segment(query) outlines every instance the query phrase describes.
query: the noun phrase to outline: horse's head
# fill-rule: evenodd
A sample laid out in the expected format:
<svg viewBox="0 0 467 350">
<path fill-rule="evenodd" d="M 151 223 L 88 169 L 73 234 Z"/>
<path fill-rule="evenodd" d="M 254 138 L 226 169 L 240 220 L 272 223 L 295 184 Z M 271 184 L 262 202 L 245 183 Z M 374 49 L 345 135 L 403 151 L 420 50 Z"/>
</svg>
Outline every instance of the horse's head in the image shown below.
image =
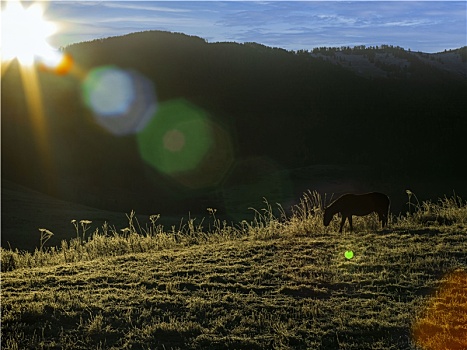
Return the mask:
<svg viewBox="0 0 467 350">
<path fill-rule="evenodd" d="M 329 208 L 328 206 L 324 211 L 323 222 L 324 226 L 328 226 L 332 220 L 333 214 Z"/>
</svg>

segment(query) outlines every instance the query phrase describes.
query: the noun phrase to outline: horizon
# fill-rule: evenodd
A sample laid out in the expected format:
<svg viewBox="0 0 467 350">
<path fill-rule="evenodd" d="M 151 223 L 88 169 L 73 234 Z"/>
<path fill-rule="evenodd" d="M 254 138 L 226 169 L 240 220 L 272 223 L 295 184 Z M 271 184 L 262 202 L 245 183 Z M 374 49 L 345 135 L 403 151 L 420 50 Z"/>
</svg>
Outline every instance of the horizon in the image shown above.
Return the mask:
<svg viewBox="0 0 467 350">
<path fill-rule="evenodd" d="M 230 43 L 242 45 L 249 44 L 255 44 L 262 45 L 268 48 L 276 49 L 284 49 L 281 47 L 271 46 L 256 42 L 244 42 L 222 41 L 209 42 L 204 38 L 200 37 L 196 35 L 192 35 L 180 32 L 169 31 L 159 30 L 143 30 L 145 31 L 132 32 L 125 34 L 118 35 L 95 39 L 92 39 L 73 43 L 69 45 L 60 48 L 65 49 L 70 46 L 77 45 L 84 43 L 91 43 L 97 40 L 104 40 L 114 38 L 120 38 L 132 35 L 144 33 L 164 33 L 185 35 L 189 37 L 193 37 L 205 40 L 207 44 L 225 43 L 229 44 Z M 389 43 L 383 43 L 378 45 L 373 45 L 331 46 L 323 46 L 310 48 L 308 51 L 311 53 L 316 49 L 333 49 L 342 50 L 350 48 L 352 50 L 357 48 L 364 47 L 364 49 L 383 49 L 387 47 L 402 49 L 403 51 L 416 52 L 423 54 L 439 54 L 445 52 L 451 52 L 455 51 L 460 50 L 467 47 L 467 45 L 460 46 L 455 48 L 445 49 L 435 52 L 429 52 L 414 50 Z M 285 49 L 284 50 L 291 52 L 298 51 L 301 49 L 296 50 L 292 49 L 289 50 Z"/>
<path fill-rule="evenodd" d="M 147 31 L 163 31 L 181 33 L 202 38 L 208 42 L 235 42 L 240 43 L 253 42 L 271 47 L 279 47 L 290 51 L 309 50 L 320 47 L 369 46 L 390 45 L 413 51 L 436 53 L 466 47 L 466 1 L 355 1 L 349 2 L 325 1 L 280 1 L 258 2 L 234 1 L 112 1 L 83 2 L 47 2 L 44 11 L 44 18 L 58 25 L 58 31 L 48 39 L 55 48 L 64 47 L 77 43 Z"/>
</svg>

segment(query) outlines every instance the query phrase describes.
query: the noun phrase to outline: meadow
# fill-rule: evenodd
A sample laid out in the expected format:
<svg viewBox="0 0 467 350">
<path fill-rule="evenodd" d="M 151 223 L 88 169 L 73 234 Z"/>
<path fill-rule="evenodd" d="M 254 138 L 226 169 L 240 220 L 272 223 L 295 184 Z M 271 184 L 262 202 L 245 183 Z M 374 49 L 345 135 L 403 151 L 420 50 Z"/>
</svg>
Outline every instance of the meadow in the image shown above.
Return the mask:
<svg viewBox="0 0 467 350">
<path fill-rule="evenodd" d="M 381 230 L 376 215 L 354 219 L 354 231 L 338 234 L 339 218 L 335 217 L 326 229 L 322 223 L 324 199 L 316 192 L 306 192 L 291 214 L 265 201 L 263 209 L 253 209 L 256 218 L 250 222 L 227 223 L 216 218 L 216 208 L 208 208 L 207 219 L 190 218 L 168 228 L 158 224 L 159 215 L 151 215 L 149 223 L 140 223 L 133 212 L 128 215 L 128 226 L 120 230 L 108 223 L 96 228 L 85 217 L 74 220 L 75 237 L 57 247 L 48 247 L 47 241 L 53 233 L 44 228 L 37 233 L 37 248 L 33 253 L 1 248 L 1 349 L 399 349 L 467 349 L 467 204 L 456 195 L 420 203 L 412 192 L 408 191 L 407 214 L 391 217 L 389 228 Z"/>
</svg>

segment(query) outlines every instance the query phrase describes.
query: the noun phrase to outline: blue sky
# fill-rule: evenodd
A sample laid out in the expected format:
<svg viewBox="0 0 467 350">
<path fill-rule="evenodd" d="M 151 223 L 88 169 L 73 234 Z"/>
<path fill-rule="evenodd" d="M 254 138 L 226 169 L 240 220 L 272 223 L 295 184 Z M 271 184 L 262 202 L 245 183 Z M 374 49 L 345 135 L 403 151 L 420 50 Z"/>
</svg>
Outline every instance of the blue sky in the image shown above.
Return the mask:
<svg viewBox="0 0 467 350">
<path fill-rule="evenodd" d="M 148 30 L 163 30 L 199 36 L 210 42 L 224 41 L 247 42 L 256 42 L 269 46 L 285 48 L 289 50 L 308 49 L 323 46 L 335 46 L 376 45 L 387 44 L 400 46 L 414 51 L 437 52 L 460 47 L 466 45 L 466 1 L 280 1 L 226 1 L 83 1 L 55 1 L 47 3 L 46 19 L 59 23 L 61 31 L 50 40 L 54 46 L 64 46 L 71 43 Z"/>
</svg>

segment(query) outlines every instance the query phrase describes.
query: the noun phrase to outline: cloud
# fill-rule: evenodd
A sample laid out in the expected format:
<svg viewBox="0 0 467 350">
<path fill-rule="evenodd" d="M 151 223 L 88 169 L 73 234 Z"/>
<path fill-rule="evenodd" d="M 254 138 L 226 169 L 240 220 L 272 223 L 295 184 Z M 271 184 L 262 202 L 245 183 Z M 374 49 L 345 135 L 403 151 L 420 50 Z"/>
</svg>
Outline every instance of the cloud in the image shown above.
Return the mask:
<svg viewBox="0 0 467 350">
<path fill-rule="evenodd" d="M 191 10 L 182 8 L 169 7 L 165 6 L 159 6 L 155 5 L 151 2 L 142 2 L 144 3 L 139 2 L 133 3 L 135 2 L 109 2 L 107 3 L 102 3 L 102 5 L 109 8 L 120 9 L 130 10 L 145 11 L 166 12 L 173 13 L 184 13 L 191 12 Z M 169 5 L 171 4 L 175 4 L 178 2 L 166 2 L 165 4 Z"/>
</svg>

